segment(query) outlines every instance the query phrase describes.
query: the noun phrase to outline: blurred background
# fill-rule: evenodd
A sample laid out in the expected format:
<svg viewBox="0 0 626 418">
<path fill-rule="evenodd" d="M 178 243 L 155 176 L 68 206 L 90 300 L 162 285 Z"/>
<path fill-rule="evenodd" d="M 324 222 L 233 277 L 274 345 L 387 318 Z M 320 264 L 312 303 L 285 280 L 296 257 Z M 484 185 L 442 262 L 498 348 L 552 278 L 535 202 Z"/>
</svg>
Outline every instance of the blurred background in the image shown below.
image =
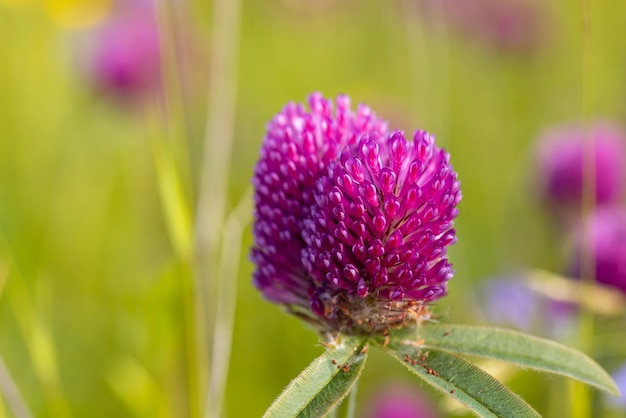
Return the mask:
<svg viewBox="0 0 626 418">
<path fill-rule="evenodd" d="M 449 152 L 462 185 L 463 198 L 456 223 L 458 242 L 449 252 L 456 271 L 447 295 L 434 308 L 440 322 L 503 325 L 555 339 L 586 351 L 626 385 L 626 325 L 622 292 L 626 292 L 626 218 L 623 214 L 626 104 L 626 44 L 624 34 L 626 3 L 516 0 L 267 0 L 263 1 L 139 0 L 0 0 L 0 391 L 0 417 L 196 417 L 205 416 L 259 417 L 289 381 L 323 351 L 314 332 L 261 297 L 250 281 L 253 267 L 248 260 L 252 207 L 249 184 L 267 122 L 289 101 L 303 102 L 315 90 L 333 99 L 340 92 L 368 105 L 397 130 L 428 129 Z M 359 387 L 357 417 L 440 417 L 468 415 L 466 410 L 430 390 L 390 359 L 373 349 Z M 481 362 L 484 367 L 516 391 L 545 416 L 624 417 L 626 402 L 594 392 L 577 402 L 565 379 L 526 372 L 498 363 Z M 593 276 L 602 284 L 589 290 L 591 283 L 567 278 Z M 605 205 L 610 215 L 606 221 L 590 216 Z M 581 287 L 587 296 L 580 310 Z"/>
</svg>

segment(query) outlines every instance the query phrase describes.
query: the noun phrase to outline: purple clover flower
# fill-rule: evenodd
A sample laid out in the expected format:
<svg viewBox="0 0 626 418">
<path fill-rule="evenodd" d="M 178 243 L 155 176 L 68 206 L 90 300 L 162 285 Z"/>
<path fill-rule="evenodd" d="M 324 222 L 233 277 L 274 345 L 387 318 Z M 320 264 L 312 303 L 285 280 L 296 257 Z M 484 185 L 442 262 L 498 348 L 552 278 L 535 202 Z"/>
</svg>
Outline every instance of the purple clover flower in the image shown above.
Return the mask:
<svg viewBox="0 0 626 418">
<path fill-rule="evenodd" d="M 577 125 L 554 127 L 542 135 L 539 140 L 538 147 L 538 166 L 541 178 L 543 194 L 552 202 L 558 206 L 580 206 L 583 192 L 585 155 L 587 146 L 584 127 Z M 597 204 L 604 204 L 614 202 L 623 195 L 624 187 L 626 160 L 626 135 L 618 126 L 604 122 L 593 125 L 590 130 L 594 157 L 595 173 L 595 192 Z"/>
<path fill-rule="evenodd" d="M 309 316 L 310 296 L 314 290 L 314 283 L 301 262 L 301 253 L 305 245 L 301 232 L 304 227 L 304 219 L 310 215 L 310 208 L 314 202 L 315 183 L 330 162 L 337 158 L 342 149 L 347 145 L 354 144 L 363 133 L 372 131 L 384 136 L 387 130 L 386 123 L 375 115 L 367 106 L 360 105 L 355 112 L 350 109 L 350 99 L 346 96 L 338 96 L 333 111 L 333 102 L 324 98 L 320 93 L 313 93 L 308 100 L 310 111 L 300 104 L 290 103 L 269 123 L 252 182 L 255 188 L 255 204 L 254 243 L 251 256 L 257 267 L 253 279 L 254 283 L 266 298 L 276 303 L 285 305 L 293 312 Z"/>
<path fill-rule="evenodd" d="M 286 306 L 289 311 L 305 319 L 322 331 L 355 334 L 376 333 L 428 317 L 427 305 L 444 295 L 453 272 L 446 256 L 447 247 L 456 240 L 452 222 L 458 213 L 456 206 L 461 197 L 458 180 L 449 162 L 449 155 L 434 144 L 434 137 L 423 131 L 417 131 L 413 142 L 408 142 L 401 132 L 387 133 L 386 124 L 363 105 L 352 113 L 347 96 L 338 96 L 334 113 L 333 103 L 314 93 L 309 99 L 310 111 L 294 103 L 288 104 L 269 124 L 254 175 L 255 203 L 254 243 L 251 257 L 257 266 L 253 281 L 267 299 Z"/>
<path fill-rule="evenodd" d="M 581 270 L 582 258 L 585 254 L 592 257 L 595 268 L 595 280 L 600 283 L 615 287 L 626 294 L 626 209 L 619 207 L 601 207 L 588 220 L 588 224 L 580 224 L 575 235 L 575 247 L 571 264 L 573 277 L 581 277 L 583 273 Z"/>
</svg>

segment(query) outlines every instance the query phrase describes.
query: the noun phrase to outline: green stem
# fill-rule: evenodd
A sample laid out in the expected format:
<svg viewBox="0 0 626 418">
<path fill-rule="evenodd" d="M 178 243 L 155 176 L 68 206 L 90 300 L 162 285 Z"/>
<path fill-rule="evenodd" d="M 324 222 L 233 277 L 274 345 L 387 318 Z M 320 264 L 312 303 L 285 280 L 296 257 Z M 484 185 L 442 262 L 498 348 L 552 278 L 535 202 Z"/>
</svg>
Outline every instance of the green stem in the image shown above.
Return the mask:
<svg viewBox="0 0 626 418">
<path fill-rule="evenodd" d="M 202 168 L 200 181 L 196 231 L 196 242 L 198 254 L 203 257 L 207 255 L 203 250 L 210 249 L 222 225 L 226 203 L 229 167 L 232 148 L 236 102 L 237 80 L 236 81 L 237 53 L 239 44 L 240 0 L 217 0 L 215 3 L 213 37 L 211 48 L 211 63 L 208 100 L 207 123 L 204 141 Z"/>
<path fill-rule="evenodd" d="M 151 140 L 158 186 L 159 196 L 169 240 L 173 248 L 176 258 L 179 263 L 178 272 L 180 279 L 182 296 L 184 301 L 184 318 L 186 338 L 186 346 L 189 407 L 189 416 L 193 418 L 199 418 L 199 382 L 203 381 L 207 365 L 203 366 L 199 354 L 206 352 L 206 331 L 196 312 L 199 306 L 195 301 L 193 284 L 190 272 L 191 238 L 191 214 L 189 202 L 183 189 L 178 166 L 173 149 L 173 142 L 168 140 L 160 121 L 158 109 L 154 108 L 147 114 L 146 123 Z"/>
<path fill-rule="evenodd" d="M 243 234 L 245 227 L 249 222 L 252 211 L 250 207 L 251 197 L 251 189 L 249 189 L 237 207 L 228 218 L 225 224 L 222 240 L 221 256 L 218 273 L 218 296 L 213 341 L 210 375 L 205 408 L 205 417 L 220 417 L 227 384 L 227 378 L 232 344 L 238 273 Z"/>
<path fill-rule="evenodd" d="M 211 368 L 210 384 L 206 387 L 206 396 L 204 408 L 204 416 L 218 418 L 221 410 L 227 369 L 227 365 L 216 363 L 220 361 L 228 361 L 231 348 L 230 337 L 221 342 L 215 340 L 224 334 L 230 335 L 232 324 L 229 312 L 234 309 L 234 301 L 233 290 L 228 283 L 234 281 L 236 277 L 227 277 L 215 267 L 219 264 L 218 250 L 220 237 L 223 236 L 224 218 L 227 196 L 228 177 L 232 147 L 236 104 L 237 79 L 236 74 L 239 43 L 241 0 L 215 0 L 214 5 L 213 29 L 210 61 L 211 65 L 209 79 L 207 121 L 203 150 L 194 233 L 194 278 L 197 304 L 200 308 L 198 321 L 207 329 L 213 328 L 213 350 L 202 354 Z M 220 303 L 217 312 L 210 311 L 208 307 L 215 306 Z M 220 290 L 229 294 L 219 295 Z M 231 302 L 220 302 L 223 298 Z"/>
<path fill-rule="evenodd" d="M 8 287 L 6 297 L 10 301 L 12 310 L 15 314 L 21 332 L 23 336 L 27 352 L 36 376 L 42 389 L 50 416 L 65 418 L 72 418 L 71 409 L 64 392 L 59 370 L 55 344 L 48 325 L 45 320 L 49 316 L 42 315 L 38 312 L 33 302 L 30 298 L 28 289 L 24 282 L 23 276 L 15 271 L 12 286 Z"/>
<path fill-rule="evenodd" d="M 18 418 L 30 418 L 33 416 L 29 410 L 21 395 L 18 387 L 6 366 L 2 357 L 0 355 L 0 389 L 14 415 Z"/>
<path fill-rule="evenodd" d="M 410 94 L 410 101 L 412 112 L 409 116 L 413 122 L 427 120 L 435 122 L 439 142 L 444 141 L 449 137 L 450 124 L 448 120 L 451 112 L 450 105 L 451 92 L 450 77 L 451 60 L 450 47 L 450 37 L 446 22 L 435 19 L 429 27 L 427 35 L 424 25 L 414 24 L 421 18 L 420 13 L 424 13 L 413 0 L 404 0 L 401 4 L 407 43 L 407 52 L 410 76 L 409 80 Z M 434 13 L 443 16 L 445 12 L 437 2 L 433 2 Z M 394 19 L 393 24 L 397 24 Z M 433 39 L 437 43 L 432 43 Z"/>
<path fill-rule="evenodd" d="M 357 415 L 355 414 L 356 410 L 356 406 L 358 387 L 358 381 L 359 380 L 355 381 L 350 392 L 348 400 L 348 407 L 346 415 L 346 418 L 353 418 Z"/>
<path fill-rule="evenodd" d="M 590 0 L 581 0 L 581 25 L 583 46 L 582 51 L 582 117 L 585 130 L 585 149 L 583 163 L 583 182 L 582 205 L 583 229 L 584 243 L 581 258 L 581 271 L 584 283 L 591 286 L 595 285 L 595 250 L 592 235 L 590 217 L 595 208 L 595 157 L 592 127 L 593 123 L 592 43 L 591 26 Z M 586 292 L 580 292 L 580 323 L 578 336 L 580 349 L 586 352 L 591 352 L 594 327 L 594 319 L 593 314 L 588 308 L 584 298 L 589 297 Z M 572 418 L 587 418 L 591 416 L 591 396 L 588 388 L 577 382 L 570 382 L 569 387 Z"/>
<path fill-rule="evenodd" d="M 181 60 L 184 56 L 177 47 L 184 43 L 179 38 L 183 33 L 177 30 L 180 24 L 176 19 L 178 5 L 165 0 L 158 0 L 155 15 L 158 27 L 161 63 L 161 90 L 155 98 L 149 125 L 152 129 L 154 158 L 158 179 L 159 193 L 170 240 L 179 264 L 180 280 L 185 308 L 184 313 L 185 321 L 189 416 L 195 418 L 200 417 L 200 394 L 205 383 L 208 365 L 206 360 L 207 338 L 203 300 L 196 297 L 196 290 L 189 273 L 192 253 L 192 217 L 191 204 L 193 200 L 191 167 L 188 143 L 190 137 L 183 94 L 183 76 L 181 68 Z"/>
<path fill-rule="evenodd" d="M 404 23 L 407 40 L 407 51 L 410 75 L 409 79 L 410 95 L 410 108 L 414 109 L 410 117 L 414 120 L 428 112 L 429 106 L 424 106 L 423 97 L 439 97 L 430 95 L 424 91 L 430 86 L 429 61 L 430 57 L 427 50 L 424 33 L 422 29 L 422 25 L 415 24 L 417 15 L 417 7 L 411 0 L 406 0 L 401 3 L 403 9 Z"/>
</svg>

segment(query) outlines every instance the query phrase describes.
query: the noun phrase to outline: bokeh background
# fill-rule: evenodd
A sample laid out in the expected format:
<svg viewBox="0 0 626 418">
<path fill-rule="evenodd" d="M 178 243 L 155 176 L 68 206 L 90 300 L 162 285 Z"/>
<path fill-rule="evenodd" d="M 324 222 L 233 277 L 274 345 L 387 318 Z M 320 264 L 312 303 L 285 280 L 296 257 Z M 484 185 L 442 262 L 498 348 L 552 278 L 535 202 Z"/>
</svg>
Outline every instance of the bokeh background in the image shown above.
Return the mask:
<svg viewBox="0 0 626 418">
<path fill-rule="evenodd" d="M 249 185 L 267 121 L 289 101 L 303 102 L 311 92 L 351 95 L 353 106 L 363 101 L 398 130 L 428 129 L 449 152 L 462 184 L 463 198 L 456 223 L 458 242 L 449 252 L 456 271 L 447 296 L 434 307 L 440 321 L 453 323 L 500 324 L 514 304 L 515 296 L 496 296 L 507 303 L 494 311 L 489 305 L 490 283 L 494 278 L 531 277 L 536 285 L 567 273 L 570 236 L 538 190 L 541 176 L 535 161 L 537 140 L 546 129 L 563 124 L 608 120 L 620 127 L 626 123 L 626 2 L 586 2 L 513 0 L 430 1 L 426 0 L 284 0 L 244 1 L 162 0 L 0 0 L 0 352 L 4 364 L 0 369 L 0 416 L 73 417 L 202 417 L 211 372 L 210 359 L 215 319 L 233 332 L 230 351 L 228 332 L 218 337 L 231 355 L 217 363 L 231 366 L 216 393 L 225 392 L 221 417 L 259 417 L 283 387 L 323 350 L 312 330 L 263 299 L 251 283 L 252 266 L 248 259 L 252 210 Z M 508 323 L 586 350 L 612 373 L 626 361 L 624 310 L 618 301 L 614 310 L 592 314 L 594 328 L 582 337 L 577 317 L 551 328 L 551 311 L 532 307 L 521 314 L 532 324 Z M 371 403 L 390 384 L 412 393 L 439 416 L 465 416 L 467 411 L 430 390 L 374 349 L 359 386 L 357 417 L 374 413 Z M 548 417 L 577 416 L 567 381 L 490 363 L 483 365 Z M 617 401 L 592 391 L 587 405 L 590 416 L 617 417 L 625 413 Z M 194 238 L 194 228 L 204 215 L 208 246 Z M 218 215 L 201 213 L 203 196 Z M 207 249 L 207 257 L 193 257 L 194 248 Z M 234 291 L 236 305 L 232 321 L 228 318 Z M 207 141 L 211 157 L 203 160 Z M 197 275 L 203 264 L 207 275 Z"/>
</svg>

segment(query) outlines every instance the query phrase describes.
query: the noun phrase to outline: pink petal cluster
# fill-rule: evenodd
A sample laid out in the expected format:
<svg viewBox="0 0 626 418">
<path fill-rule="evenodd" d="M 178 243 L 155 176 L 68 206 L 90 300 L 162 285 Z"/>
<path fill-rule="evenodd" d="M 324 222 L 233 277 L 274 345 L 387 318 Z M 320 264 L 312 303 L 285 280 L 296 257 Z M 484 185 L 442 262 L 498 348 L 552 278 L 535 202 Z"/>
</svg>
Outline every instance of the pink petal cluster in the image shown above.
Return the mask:
<svg viewBox="0 0 626 418">
<path fill-rule="evenodd" d="M 279 304 L 308 306 L 312 283 L 301 262 L 301 253 L 305 245 L 301 234 L 313 203 L 316 182 L 327 165 L 337 157 L 345 146 L 355 143 L 363 132 L 377 132 L 383 136 L 387 130 L 386 123 L 380 119 L 366 106 L 359 106 L 355 112 L 350 109 L 350 99 L 346 96 L 339 96 L 335 104 L 318 93 L 314 93 L 308 99 L 309 111 L 302 104 L 290 103 L 269 123 L 260 153 L 260 157 L 255 169 L 252 182 L 255 189 L 255 217 L 254 230 L 255 242 L 252 251 L 252 260 L 258 265 L 254 277 L 254 283 L 268 299 Z"/>
<path fill-rule="evenodd" d="M 434 137 L 423 131 L 416 131 L 413 142 L 408 142 L 401 132 L 397 131 L 383 139 L 364 133 L 357 146 L 346 148 L 338 160 L 331 163 L 319 182 L 311 218 L 307 221 L 304 236 L 306 245 L 303 262 L 315 280 L 316 290 L 312 298 L 312 307 L 315 313 L 341 323 L 347 328 L 377 328 L 376 316 L 391 308 L 395 311 L 404 311 L 410 316 L 413 310 L 446 294 L 447 282 L 454 274 L 446 256 L 446 248 L 457 240 L 451 223 L 458 213 L 456 206 L 461 198 L 460 185 L 449 162 L 449 154 L 435 146 Z M 392 319 L 388 317 L 380 323 L 385 325 Z M 398 321 L 407 320 L 400 315 Z"/>
<path fill-rule="evenodd" d="M 256 204 L 252 258 L 256 265 L 254 283 L 268 299 L 285 306 L 292 312 L 307 319 L 323 330 L 350 333 L 377 333 L 424 317 L 428 303 L 445 295 L 448 281 L 453 273 L 446 254 L 447 248 L 456 239 L 452 221 L 458 213 L 456 206 L 461 197 L 457 176 L 449 162 L 449 155 L 435 145 L 434 137 L 423 131 L 417 131 L 413 141 L 407 141 L 401 131 L 387 132 L 386 124 L 363 105 L 351 112 L 348 97 L 338 96 L 335 111 L 332 102 L 315 93 L 309 100 L 310 112 L 300 105 L 289 104 L 270 122 L 253 178 Z"/>
</svg>

